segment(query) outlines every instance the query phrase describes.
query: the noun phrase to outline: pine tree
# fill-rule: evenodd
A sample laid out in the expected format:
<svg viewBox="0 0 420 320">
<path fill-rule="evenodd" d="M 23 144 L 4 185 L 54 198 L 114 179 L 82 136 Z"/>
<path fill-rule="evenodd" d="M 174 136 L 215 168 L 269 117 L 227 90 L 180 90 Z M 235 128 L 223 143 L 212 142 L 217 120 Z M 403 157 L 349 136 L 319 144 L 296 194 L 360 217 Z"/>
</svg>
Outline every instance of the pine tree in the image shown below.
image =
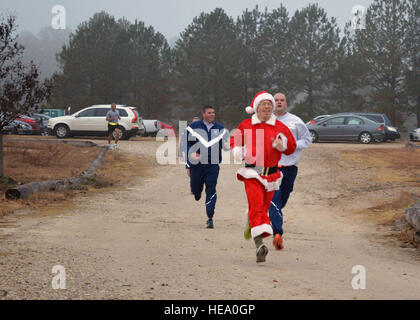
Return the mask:
<svg viewBox="0 0 420 320">
<path fill-rule="evenodd" d="M 217 110 L 224 111 L 218 114 L 228 117 L 227 114 L 232 111 L 240 98 L 240 93 L 238 89 L 238 78 L 239 67 L 237 34 L 235 29 L 235 25 L 232 18 L 227 16 L 222 9 L 218 8 L 210 13 L 203 13 L 197 17 L 193 21 L 181 34 L 181 38 L 177 41 L 174 49 L 175 61 L 175 70 L 179 89 L 184 98 L 182 105 L 200 110 L 202 106 L 208 104 L 213 105 Z"/>
<path fill-rule="evenodd" d="M 149 117 L 164 112 L 169 99 L 168 72 L 170 62 L 170 49 L 164 36 L 155 31 L 153 27 L 146 27 L 143 22 L 137 21 L 133 24 L 124 18 L 116 21 L 114 17 L 104 12 L 96 14 L 88 21 L 81 24 L 71 36 L 69 44 L 64 46 L 58 57 L 61 67 L 61 72 L 53 76 L 54 88 L 51 102 L 63 106 L 72 105 L 79 109 L 88 105 L 113 102 L 136 106 Z"/>
<path fill-rule="evenodd" d="M 270 12 L 265 12 L 264 17 L 263 29 L 260 36 L 264 39 L 264 45 L 259 48 L 262 54 L 264 60 L 268 65 L 264 78 L 264 87 L 274 93 L 277 92 L 281 92 L 287 95 L 288 102 L 290 103 L 294 100 L 296 92 L 293 89 L 290 74 L 293 73 L 292 62 L 293 53 L 290 49 L 291 40 L 294 34 L 290 31 L 290 19 L 286 9 L 282 4 L 280 7 Z"/>
<path fill-rule="evenodd" d="M 367 89 L 369 101 L 371 105 L 371 110 L 379 112 L 386 113 L 392 122 L 400 125 L 402 118 L 402 114 L 407 111 L 407 95 L 405 90 L 404 79 L 405 62 L 408 57 L 407 42 L 408 40 L 406 35 L 408 28 L 407 19 L 408 9 L 406 1 L 396 0 L 375 0 L 373 4 L 368 8 L 366 15 L 366 24 L 364 29 L 355 31 L 351 37 L 352 45 L 360 60 L 360 67 L 366 71 L 361 79 L 362 83 Z"/>
<path fill-rule="evenodd" d="M 271 40 L 263 35 L 264 29 L 265 15 L 259 10 L 257 5 L 252 11 L 245 10 L 242 15 L 237 20 L 236 25 L 238 32 L 238 37 L 240 44 L 238 55 L 240 63 L 239 66 L 240 82 L 242 94 L 241 102 L 243 106 L 249 105 L 255 95 L 260 91 L 269 89 L 264 81 L 268 71 L 271 67 L 268 60 L 264 55 L 264 48 L 270 44 Z"/>
<path fill-rule="evenodd" d="M 409 110 L 416 114 L 417 118 L 417 127 L 420 127 L 420 3 L 416 0 L 409 0 L 408 27 L 407 35 L 408 57 L 407 63 L 405 71 L 406 76 L 405 85 L 407 93 L 411 101 L 413 108 Z"/>
<path fill-rule="evenodd" d="M 328 19 L 326 12 L 316 4 L 312 4 L 307 7 L 297 11 L 291 19 L 289 29 L 292 36 L 288 50 L 291 58 L 290 67 L 288 74 L 291 89 L 295 92 L 303 92 L 305 95 L 304 101 L 299 104 L 295 112 L 306 118 L 314 116 L 318 112 L 326 108 L 322 104 L 331 86 L 334 71 L 337 63 L 336 56 L 339 43 L 339 30 L 337 26 L 335 18 Z"/>
</svg>

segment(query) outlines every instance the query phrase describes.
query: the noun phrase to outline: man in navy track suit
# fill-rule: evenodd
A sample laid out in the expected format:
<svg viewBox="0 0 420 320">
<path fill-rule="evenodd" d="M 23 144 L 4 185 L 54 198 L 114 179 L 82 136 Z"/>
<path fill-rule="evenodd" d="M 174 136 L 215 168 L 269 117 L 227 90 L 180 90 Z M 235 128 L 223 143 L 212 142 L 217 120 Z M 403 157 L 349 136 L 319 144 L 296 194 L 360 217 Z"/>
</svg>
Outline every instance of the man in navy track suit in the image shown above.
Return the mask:
<svg viewBox="0 0 420 320">
<path fill-rule="evenodd" d="M 222 125 L 214 121 L 215 117 L 215 111 L 213 107 L 209 106 L 203 107 L 202 119 L 191 124 L 187 129 L 187 164 L 190 170 L 191 190 L 194 195 L 196 201 L 200 200 L 204 185 L 206 186 L 205 192 L 206 194 L 205 206 L 208 219 L 205 227 L 211 229 L 214 227 L 213 220 L 217 198 L 216 187 L 220 168 L 219 164 L 222 160 L 222 150 L 229 150 L 229 133 Z"/>
</svg>

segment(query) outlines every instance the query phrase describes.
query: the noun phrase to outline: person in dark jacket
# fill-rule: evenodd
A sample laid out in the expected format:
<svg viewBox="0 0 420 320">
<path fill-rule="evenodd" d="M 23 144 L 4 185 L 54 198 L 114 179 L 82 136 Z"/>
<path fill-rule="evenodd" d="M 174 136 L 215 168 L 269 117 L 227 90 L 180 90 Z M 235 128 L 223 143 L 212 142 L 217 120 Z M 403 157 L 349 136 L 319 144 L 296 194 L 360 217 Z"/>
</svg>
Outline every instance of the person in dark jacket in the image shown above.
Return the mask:
<svg viewBox="0 0 420 320">
<path fill-rule="evenodd" d="M 219 164 L 222 160 L 222 150 L 229 150 L 229 133 L 223 126 L 215 121 L 215 109 L 211 106 L 204 106 L 202 114 L 202 119 L 191 124 L 187 129 L 187 165 L 190 171 L 191 186 L 191 190 L 194 195 L 196 201 L 200 201 L 204 185 L 205 185 L 206 200 L 205 204 L 206 208 L 207 218 L 206 228 L 214 228 L 213 220 L 217 198 L 216 187 L 220 169 Z"/>
</svg>

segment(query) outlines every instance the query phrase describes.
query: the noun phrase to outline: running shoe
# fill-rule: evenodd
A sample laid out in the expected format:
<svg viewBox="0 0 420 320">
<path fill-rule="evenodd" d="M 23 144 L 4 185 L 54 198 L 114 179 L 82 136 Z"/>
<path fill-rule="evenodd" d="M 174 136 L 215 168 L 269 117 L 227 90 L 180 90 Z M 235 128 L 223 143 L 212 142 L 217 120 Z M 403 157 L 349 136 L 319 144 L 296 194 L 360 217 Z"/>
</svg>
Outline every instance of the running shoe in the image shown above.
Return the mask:
<svg viewBox="0 0 420 320">
<path fill-rule="evenodd" d="M 256 251 L 256 262 L 259 263 L 264 262 L 266 261 L 266 257 L 268 253 L 268 248 L 263 244 L 259 246 Z"/>
<path fill-rule="evenodd" d="M 283 240 L 280 234 L 276 234 L 273 240 L 273 244 L 276 250 L 282 250 L 284 248 L 283 244 Z"/>
<path fill-rule="evenodd" d="M 206 224 L 206 228 L 209 229 L 213 229 L 214 227 L 213 220 L 211 219 L 209 219 Z"/>
</svg>

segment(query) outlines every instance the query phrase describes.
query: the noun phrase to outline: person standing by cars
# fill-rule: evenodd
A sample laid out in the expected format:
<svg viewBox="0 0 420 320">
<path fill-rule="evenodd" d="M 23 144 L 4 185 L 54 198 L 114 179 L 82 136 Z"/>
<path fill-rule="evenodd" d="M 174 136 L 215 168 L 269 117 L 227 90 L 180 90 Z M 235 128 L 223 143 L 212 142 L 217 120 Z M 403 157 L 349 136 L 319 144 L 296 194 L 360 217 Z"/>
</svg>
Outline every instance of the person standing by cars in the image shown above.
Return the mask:
<svg viewBox="0 0 420 320">
<path fill-rule="evenodd" d="M 298 172 L 298 165 L 301 155 L 302 150 L 309 147 L 312 142 L 312 139 L 309 131 L 304 122 L 297 116 L 287 112 L 287 100 L 285 95 L 281 93 L 276 93 L 274 97 L 276 108 L 274 113 L 278 120 L 288 127 L 292 133 L 296 141 L 296 150 L 291 154 L 282 156 L 278 164 L 279 170 L 283 173 L 283 178 L 279 189 L 275 192 L 270 205 L 269 214 L 273 230 L 273 244 L 276 250 L 280 250 L 283 249 L 283 214 L 282 210 L 285 206 L 293 189 L 295 180 Z"/>
<path fill-rule="evenodd" d="M 106 121 L 108 121 L 108 149 L 111 149 L 111 143 L 114 130 L 116 134 L 115 139 L 114 150 L 118 150 L 118 143 L 119 139 L 120 131 L 118 127 L 118 121 L 122 119 L 121 118 L 117 109 L 116 108 L 116 104 L 112 102 L 111 108 L 112 109 L 108 111 L 106 115 Z"/>
</svg>

